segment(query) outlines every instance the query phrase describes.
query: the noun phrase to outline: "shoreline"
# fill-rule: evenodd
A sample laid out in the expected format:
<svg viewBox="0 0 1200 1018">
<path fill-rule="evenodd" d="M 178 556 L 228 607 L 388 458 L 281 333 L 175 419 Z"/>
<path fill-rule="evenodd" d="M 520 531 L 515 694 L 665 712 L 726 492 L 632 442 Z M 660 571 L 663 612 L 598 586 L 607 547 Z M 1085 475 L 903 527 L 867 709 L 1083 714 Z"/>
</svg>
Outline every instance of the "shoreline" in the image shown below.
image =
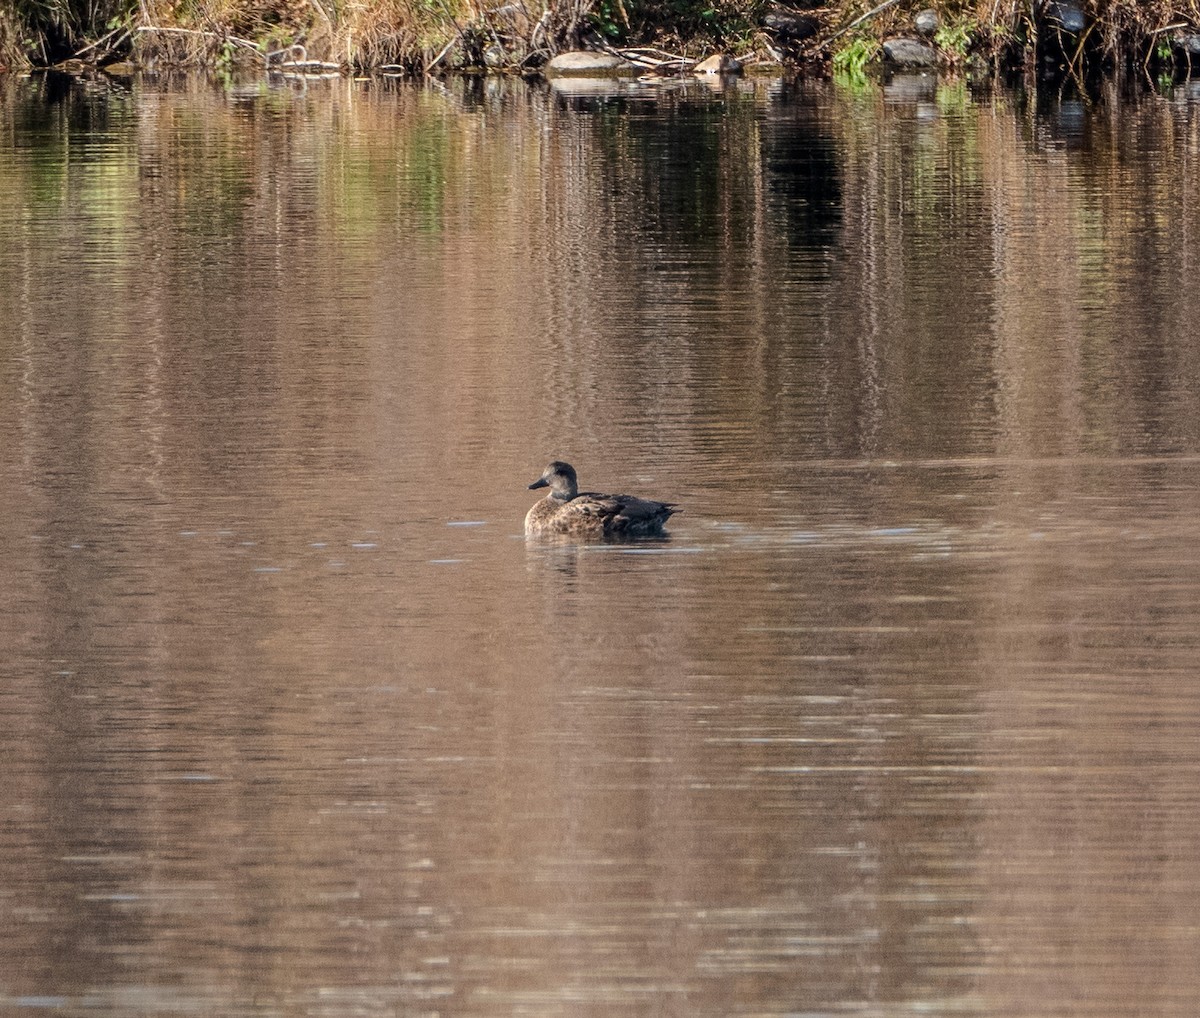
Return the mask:
<svg viewBox="0 0 1200 1018">
<path fill-rule="evenodd" d="M 623 0 L 595 0 L 576 6 L 567 21 L 552 0 L 537 19 L 522 0 L 485 9 L 473 7 L 460 19 L 449 8 L 432 23 L 407 22 L 387 0 L 359 9 L 358 21 L 331 16 L 321 0 L 299 7 L 284 0 L 242 0 L 239 17 L 194 24 L 165 23 L 151 2 L 103 23 L 103 33 L 61 18 L 52 26 L 37 26 L 11 12 L 0 12 L 0 71 L 50 69 L 73 73 L 97 71 L 120 75 L 139 70 L 279 71 L 295 74 L 381 74 L 410 77 L 501 72 L 525 76 L 735 74 L 758 71 L 864 76 L 876 69 L 995 73 L 1017 71 L 1081 79 L 1134 72 L 1152 79 L 1184 79 L 1200 73 L 1200 26 L 1177 16 L 1171 4 L 1130 0 L 1023 0 L 980 4 L 1008 17 L 975 18 L 961 4 L 890 0 L 878 3 L 795 0 L 795 6 L 742 4 L 723 10 L 723 19 L 701 27 L 644 15 L 636 26 Z M 56 0 L 65 10 L 76 0 Z"/>
</svg>

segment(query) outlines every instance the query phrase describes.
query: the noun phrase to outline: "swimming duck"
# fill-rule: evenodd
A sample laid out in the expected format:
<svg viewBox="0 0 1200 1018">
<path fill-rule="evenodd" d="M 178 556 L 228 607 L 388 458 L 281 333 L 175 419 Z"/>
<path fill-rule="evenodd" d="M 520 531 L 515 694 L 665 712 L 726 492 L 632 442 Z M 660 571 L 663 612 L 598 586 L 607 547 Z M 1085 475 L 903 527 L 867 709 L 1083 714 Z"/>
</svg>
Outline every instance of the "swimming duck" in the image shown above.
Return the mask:
<svg viewBox="0 0 1200 1018">
<path fill-rule="evenodd" d="M 674 503 L 663 503 L 620 494 L 612 495 L 578 491 L 576 470 L 570 465 L 560 460 L 549 464 L 539 479 L 528 486 L 530 490 L 550 487 L 550 493 L 531 507 L 525 519 L 525 535 L 564 535 L 588 538 L 663 536 L 663 523 L 675 512 Z"/>
</svg>

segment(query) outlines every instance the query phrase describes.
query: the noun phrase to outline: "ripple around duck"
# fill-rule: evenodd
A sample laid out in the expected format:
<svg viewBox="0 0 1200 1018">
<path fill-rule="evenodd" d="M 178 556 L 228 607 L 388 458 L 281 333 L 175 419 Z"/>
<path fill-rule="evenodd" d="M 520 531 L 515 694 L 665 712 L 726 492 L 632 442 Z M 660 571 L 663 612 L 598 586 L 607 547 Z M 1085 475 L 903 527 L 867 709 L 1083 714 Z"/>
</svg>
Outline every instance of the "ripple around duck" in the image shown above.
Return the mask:
<svg viewBox="0 0 1200 1018">
<path fill-rule="evenodd" d="M 840 547 L 881 545 L 949 549 L 983 538 L 982 532 L 974 538 L 960 529 L 930 522 L 894 527 L 861 527 L 835 524 L 813 529 L 794 529 L 781 525 L 755 526 L 750 524 L 729 522 L 715 522 L 710 525 L 708 532 L 714 535 L 714 546 L 775 545 L 815 545 Z"/>
</svg>

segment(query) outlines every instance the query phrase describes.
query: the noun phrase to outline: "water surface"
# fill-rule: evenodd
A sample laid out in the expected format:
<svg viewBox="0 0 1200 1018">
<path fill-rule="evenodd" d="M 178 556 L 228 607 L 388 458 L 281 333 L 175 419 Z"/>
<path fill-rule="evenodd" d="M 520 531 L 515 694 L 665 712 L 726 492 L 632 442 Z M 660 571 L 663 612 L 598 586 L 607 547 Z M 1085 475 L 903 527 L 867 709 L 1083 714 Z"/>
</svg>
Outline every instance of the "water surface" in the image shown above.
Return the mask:
<svg viewBox="0 0 1200 1018">
<path fill-rule="evenodd" d="M 536 87 L 505 81 L 211 85 L 193 80 L 108 83 L 0 77 L 0 637 L 3 641 L 0 1003 L 12 1014 L 167 1015 L 1192 1016 L 1200 919 L 1200 345 L 1200 98 L 1189 92 L 1128 98 L 976 91 L 919 78 L 856 91 L 819 82 Z M 681 502 L 669 540 L 631 545 L 529 544 L 520 533 L 531 482 L 555 456 L 574 462 L 585 485 Z"/>
</svg>

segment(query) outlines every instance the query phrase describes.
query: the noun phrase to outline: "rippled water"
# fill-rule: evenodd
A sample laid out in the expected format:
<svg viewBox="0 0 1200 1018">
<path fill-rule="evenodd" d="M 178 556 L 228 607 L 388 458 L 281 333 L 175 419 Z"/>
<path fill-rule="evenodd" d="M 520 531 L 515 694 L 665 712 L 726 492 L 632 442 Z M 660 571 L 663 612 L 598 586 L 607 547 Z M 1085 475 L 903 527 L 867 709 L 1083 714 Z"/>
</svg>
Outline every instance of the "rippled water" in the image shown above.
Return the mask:
<svg viewBox="0 0 1200 1018">
<path fill-rule="evenodd" d="M 88 82 L 0 77 L 0 632 L 3 643 L 0 822 L 0 1011 L 73 1015 L 1193 1016 L 1200 993 L 1200 383 L 1200 94 L 1076 99 L 899 80 L 858 91 L 822 83 L 538 88 L 495 80 L 392 87 L 365 82 L 219 88 L 194 81 Z M 573 461 L 584 485 L 681 502 L 669 541 L 627 545 L 529 544 L 520 533 L 532 482 L 552 456 Z"/>
</svg>

